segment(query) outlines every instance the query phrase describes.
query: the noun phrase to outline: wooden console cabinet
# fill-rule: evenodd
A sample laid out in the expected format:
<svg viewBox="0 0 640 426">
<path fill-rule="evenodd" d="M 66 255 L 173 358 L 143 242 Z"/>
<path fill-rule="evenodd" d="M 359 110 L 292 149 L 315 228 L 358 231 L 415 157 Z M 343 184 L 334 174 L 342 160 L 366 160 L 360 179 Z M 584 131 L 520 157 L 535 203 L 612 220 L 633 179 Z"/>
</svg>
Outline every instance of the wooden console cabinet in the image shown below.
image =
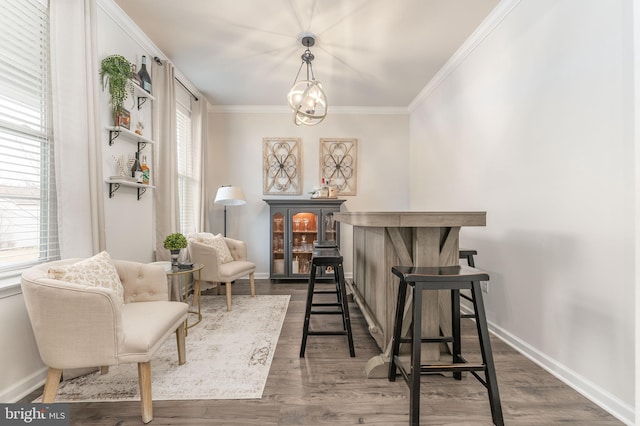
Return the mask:
<svg viewBox="0 0 640 426">
<path fill-rule="evenodd" d="M 335 241 L 339 244 L 339 224 L 333 219 L 333 214 L 340 211 L 341 205 L 346 201 L 339 199 L 263 199 L 270 207 L 270 276 L 271 280 L 299 279 L 308 277 L 310 270 L 313 245 L 314 241 Z M 323 268 L 318 274 L 318 278 L 328 277 L 332 271 L 327 271 Z"/>
</svg>

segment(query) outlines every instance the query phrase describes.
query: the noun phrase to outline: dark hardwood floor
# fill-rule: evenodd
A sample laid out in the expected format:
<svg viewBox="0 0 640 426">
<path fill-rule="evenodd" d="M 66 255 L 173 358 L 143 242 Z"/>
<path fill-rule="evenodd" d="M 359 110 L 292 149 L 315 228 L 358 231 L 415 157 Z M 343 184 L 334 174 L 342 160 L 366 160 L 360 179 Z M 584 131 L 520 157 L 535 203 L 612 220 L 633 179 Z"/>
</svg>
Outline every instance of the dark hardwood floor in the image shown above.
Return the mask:
<svg viewBox="0 0 640 426">
<path fill-rule="evenodd" d="M 262 399 L 256 400 L 223 400 L 155 401 L 153 425 L 348 425 L 364 424 L 387 426 L 409 424 L 408 389 L 400 377 L 393 383 L 383 379 L 367 379 L 364 375 L 364 367 L 368 359 L 380 352 L 369 333 L 361 313 L 355 304 L 350 304 L 356 358 L 349 358 L 347 341 L 345 336 L 309 336 L 305 359 L 299 358 L 306 293 L 306 283 L 271 283 L 267 280 L 257 280 L 256 294 L 291 294 L 291 299 Z M 493 338 L 492 342 L 505 421 L 506 425 L 552 425 L 556 424 L 595 425 L 618 425 L 622 423 L 498 339 Z M 450 377 L 424 376 L 422 380 L 421 425 L 492 425 L 486 389 L 470 375 L 457 382 Z M 71 425 L 142 425 L 139 402 L 115 402 L 111 403 L 71 403 Z M 471 360 L 479 359 L 473 323 L 465 319 L 463 325 L 465 355 Z M 244 281 L 234 283 L 234 294 L 249 294 L 248 284 Z M 339 321 L 339 317 L 315 316 L 323 322 Z M 28 402 L 42 393 L 39 389 L 22 402 Z"/>
</svg>

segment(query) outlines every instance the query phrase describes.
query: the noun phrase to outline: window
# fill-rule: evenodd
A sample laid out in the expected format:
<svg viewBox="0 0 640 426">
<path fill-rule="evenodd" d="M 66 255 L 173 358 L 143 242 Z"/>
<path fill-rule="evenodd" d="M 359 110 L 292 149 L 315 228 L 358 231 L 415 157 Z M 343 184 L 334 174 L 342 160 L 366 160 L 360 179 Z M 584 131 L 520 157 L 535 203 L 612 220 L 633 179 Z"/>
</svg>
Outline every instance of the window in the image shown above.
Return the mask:
<svg viewBox="0 0 640 426">
<path fill-rule="evenodd" d="M 0 272 L 20 269 L 35 263 L 59 258 L 56 217 L 57 213 L 53 161 L 53 147 L 50 123 L 50 90 L 48 5 L 46 0 L 25 0 L 16 2 L 5 2 L 0 18 L 0 117 Z"/>
<path fill-rule="evenodd" d="M 179 87 L 176 93 L 177 135 L 178 155 L 177 153 L 178 169 L 179 205 L 180 227 L 180 232 L 186 235 L 196 231 L 195 209 L 194 205 L 199 185 L 199 178 L 195 175 L 194 160 L 194 146 L 192 136 L 192 123 L 191 116 L 190 97 L 188 93 Z"/>
</svg>

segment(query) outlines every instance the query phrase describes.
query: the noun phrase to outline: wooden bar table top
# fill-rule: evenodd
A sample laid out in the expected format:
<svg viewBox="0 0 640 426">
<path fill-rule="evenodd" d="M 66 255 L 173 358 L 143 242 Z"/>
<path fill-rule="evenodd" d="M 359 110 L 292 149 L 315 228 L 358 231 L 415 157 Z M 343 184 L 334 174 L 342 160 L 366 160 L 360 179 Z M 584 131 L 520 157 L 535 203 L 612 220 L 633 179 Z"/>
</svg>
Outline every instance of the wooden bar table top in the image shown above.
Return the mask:
<svg viewBox="0 0 640 426">
<path fill-rule="evenodd" d="M 387 373 L 395 308 L 397 299 L 398 279 L 391 272 L 392 266 L 451 266 L 459 264 L 459 233 L 462 226 L 486 226 L 486 212 L 438 212 L 416 211 L 392 211 L 388 212 L 338 212 L 333 214 L 334 220 L 353 226 L 353 282 L 351 286 L 355 300 L 367 320 L 370 332 L 381 349 L 381 354 L 369 360 L 366 371 L 368 377 L 386 377 Z M 451 328 L 449 292 L 442 292 L 437 298 L 435 293 L 425 292 L 423 300 L 423 336 L 438 336 L 441 328 L 445 333 Z M 440 344 L 425 344 L 422 349 L 423 359 L 432 362 L 440 360 Z M 403 336 L 410 326 L 411 300 L 408 300 L 405 316 Z"/>
</svg>

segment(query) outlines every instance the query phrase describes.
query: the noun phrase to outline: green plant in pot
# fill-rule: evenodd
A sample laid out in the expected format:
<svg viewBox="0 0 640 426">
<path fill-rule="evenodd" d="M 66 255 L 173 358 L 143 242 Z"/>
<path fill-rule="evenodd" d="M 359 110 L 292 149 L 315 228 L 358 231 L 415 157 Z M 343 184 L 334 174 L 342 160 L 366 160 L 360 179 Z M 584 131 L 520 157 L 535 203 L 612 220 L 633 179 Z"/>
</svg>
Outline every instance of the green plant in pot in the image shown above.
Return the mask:
<svg viewBox="0 0 640 426">
<path fill-rule="evenodd" d="M 181 249 L 188 247 L 187 246 L 187 240 L 183 234 L 179 233 L 172 233 L 165 238 L 164 243 L 164 248 L 170 250 L 171 253 L 172 265 L 178 265 L 178 259 Z"/>
<path fill-rule="evenodd" d="M 127 59 L 120 55 L 115 54 L 106 57 L 101 61 L 100 76 L 103 91 L 107 87 L 108 87 L 115 125 L 119 125 L 117 117 L 120 112 L 125 111 L 124 102 L 130 93 L 133 99 L 134 86 L 131 80 L 133 76 L 132 65 Z"/>
</svg>

